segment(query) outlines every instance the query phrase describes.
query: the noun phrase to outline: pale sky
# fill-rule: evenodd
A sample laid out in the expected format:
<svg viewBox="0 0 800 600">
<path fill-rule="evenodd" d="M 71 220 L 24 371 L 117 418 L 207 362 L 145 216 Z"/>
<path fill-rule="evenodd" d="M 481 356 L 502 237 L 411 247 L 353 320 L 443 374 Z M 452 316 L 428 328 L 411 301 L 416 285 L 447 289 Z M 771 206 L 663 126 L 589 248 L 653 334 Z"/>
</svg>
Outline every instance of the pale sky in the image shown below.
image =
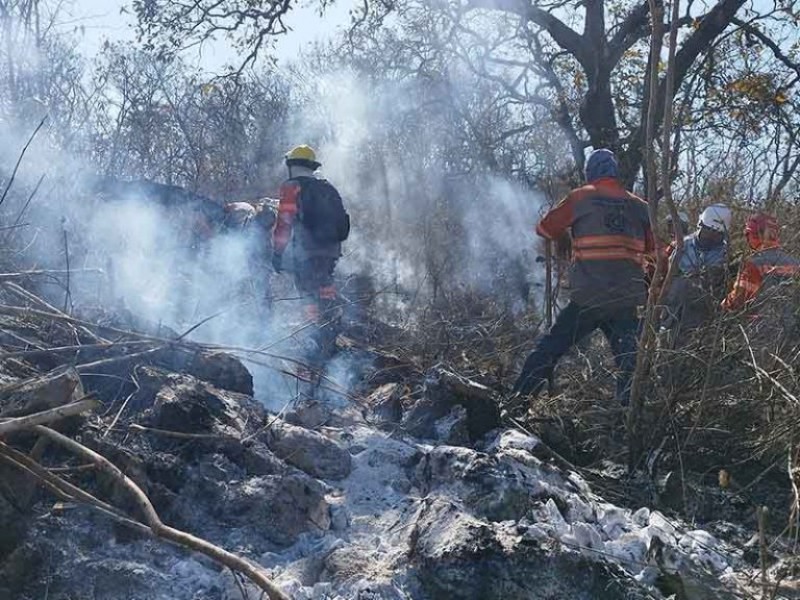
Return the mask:
<svg viewBox="0 0 800 600">
<path fill-rule="evenodd" d="M 129 8 L 127 13 L 122 12 L 130 4 L 130 0 L 71 0 L 66 3 L 58 20 L 60 29 L 64 31 L 81 30 L 79 49 L 86 57 L 93 57 L 98 53 L 105 41 L 134 40 L 135 17 Z M 302 4 L 291 11 L 284 21 L 291 30 L 287 35 L 278 37 L 276 54 L 280 62 L 292 59 L 315 41 L 330 38 L 333 32 L 347 25 L 349 21 L 349 10 L 353 0 L 339 0 L 327 9 L 324 17 L 320 17 L 317 12 L 318 2 L 303 0 Z M 204 69 L 215 71 L 228 62 L 238 64 L 234 50 L 223 42 L 217 42 L 212 46 L 206 45 L 201 56 L 193 49 L 186 57 L 190 60 L 197 60 Z"/>
</svg>

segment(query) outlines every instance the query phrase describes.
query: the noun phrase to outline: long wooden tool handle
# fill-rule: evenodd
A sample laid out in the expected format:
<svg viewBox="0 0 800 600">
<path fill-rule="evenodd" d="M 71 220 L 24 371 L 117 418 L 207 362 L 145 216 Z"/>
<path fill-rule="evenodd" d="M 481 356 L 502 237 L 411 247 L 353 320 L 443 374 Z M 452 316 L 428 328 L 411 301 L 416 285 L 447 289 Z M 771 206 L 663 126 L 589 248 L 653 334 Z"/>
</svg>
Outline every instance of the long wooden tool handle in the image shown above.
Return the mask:
<svg viewBox="0 0 800 600">
<path fill-rule="evenodd" d="M 545 243 L 545 264 L 546 270 L 545 293 L 545 300 L 546 322 L 548 329 L 552 326 L 553 320 L 553 308 L 552 304 L 553 300 L 552 287 L 552 272 L 553 268 L 552 261 L 552 241 L 548 239 Z"/>
</svg>

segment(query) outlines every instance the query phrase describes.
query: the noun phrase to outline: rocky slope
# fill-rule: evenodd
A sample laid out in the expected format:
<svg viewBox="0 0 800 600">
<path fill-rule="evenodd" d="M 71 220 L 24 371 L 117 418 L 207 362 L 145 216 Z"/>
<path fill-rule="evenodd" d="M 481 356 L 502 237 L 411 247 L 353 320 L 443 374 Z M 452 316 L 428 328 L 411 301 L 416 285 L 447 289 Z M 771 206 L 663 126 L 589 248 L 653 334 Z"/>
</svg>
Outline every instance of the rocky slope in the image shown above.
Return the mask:
<svg viewBox="0 0 800 600">
<path fill-rule="evenodd" d="M 689 528 L 645 507 L 635 511 L 615 506 L 596 496 L 580 475 L 554 466 L 539 439 L 501 425 L 492 391 L 438 367 L 422 376 L 390 357 L 350 344 L 338 359 L 347 361 L 354 390 L 350 397 L 320 389 L 319 401 L 287 398 L 287 409 L 277 416 L 253 397 L 252 380 L 243 365 L 229 355 L 184 347 L 163 348 L 143 358 L 123 360 L 134 351 L 121 345 L 116 363 L 102 364 L 88 352 L 68 357 L 74 368 L 64 371 L 65 358 L 46 353 L 3 361 L 0 416 L 10 415 L 22 381 L 39 381 L 44 370 L 55 380 L 46 393 L 78 396 L 91 389 L 106 403 L 92 417 L 68 419 L 60 428 L 113 461 L 148 494 L 163 521 L 262 564 L 285 592 L 294 599 L 545 599 L 731 598 L 740 596 L 736 575 L 748 569 L 739 554 L 705 531 Z M 198 554 L 147 537 L 86 506 L 56 500 L 19 470 L 0 464 L 0 599 L 101 600 L 218 600 L 262 597 L 253 585 Z M 136 511 L 129 498 L 108 481 L 51 447 L 40 460 L 114 505 Z M 18 316 L 5 316 L 2 330 L 10 335 L 52 346 L 70 329 L 53 321 L 49 330 Z M 4 440 L 22 451 L 34 452 L 32 436 L 20 435 Z M 111 376 L 131 384 L 108 386 Z"/>
</svg>

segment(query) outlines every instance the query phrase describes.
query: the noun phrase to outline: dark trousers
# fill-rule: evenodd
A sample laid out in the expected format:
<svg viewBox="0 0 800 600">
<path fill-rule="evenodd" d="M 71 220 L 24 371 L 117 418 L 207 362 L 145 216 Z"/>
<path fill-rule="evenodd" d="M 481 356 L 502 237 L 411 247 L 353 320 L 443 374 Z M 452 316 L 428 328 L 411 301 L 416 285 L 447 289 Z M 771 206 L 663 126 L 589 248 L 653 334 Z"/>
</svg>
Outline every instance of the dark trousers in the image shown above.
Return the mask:
<svg viewBox="0 0 800 600">
<path fill-rule="evenodd" d="M 314 257 L 303 260 L 297 260 L 295 264 L 295 286 L 303 297 L 306 318 L 312 323 L 311 328 L 310 345 L 305 357 L 310 366 L 320 367 L 333 352 L 338 331 L 338 321 L 335 309 L 337 300 L 337 293 L 334 283 L 333 274 L 338 259 L 330 257 Z"/>
<path fill-rule="evenodd" d="M 599 328 L 605 335 L 611 347 L 618 370 L 616 392 L 616 397 L 623 405 L 627 405 L 630 394 L 631 377 L 635 367 L 639 325 L 635 307 L 613 307 L 609 306 L 586 308 L 570 302 L 558 315 L 550 331 L 539 339 L 533 352 L 529 355 L 517 380 L 514 385 L 513 391 L 524 395 L 540 393 L 553 373 L 555 367 L 560 358 L 569 351 L 572 346 Z"/>
</svg>

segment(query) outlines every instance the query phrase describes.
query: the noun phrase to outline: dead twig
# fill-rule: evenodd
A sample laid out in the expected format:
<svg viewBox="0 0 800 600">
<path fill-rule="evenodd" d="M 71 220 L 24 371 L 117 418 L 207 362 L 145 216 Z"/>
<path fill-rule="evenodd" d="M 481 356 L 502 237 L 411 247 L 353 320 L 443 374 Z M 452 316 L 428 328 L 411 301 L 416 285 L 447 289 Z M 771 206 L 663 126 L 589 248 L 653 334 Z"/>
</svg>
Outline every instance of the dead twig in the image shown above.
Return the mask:
<svg viewBox="0 0 800 600">
<path fill-rule="evenodd" d="M 40 130 L 44 125 L 48 118 L 48 115 L 45 115 L 39 124 L 35 129 L 24 146 L 17 160 L 9 180 L 3 192 L 2 196 L 0 196 L 0 206 L 4 202 L 11 187 L 12 186 L 22 161 L 30 145 Z"/>
<path fill-rule="evenodd" d="M 205 440 L 212 440 L 219 441 L 229 439 L 233 439 L 222 435 L 210 434 L 188 433 L 147 427 L 137 424 L 131 424 L 127 426 L 129 431 L 154 434 L 179 439 L 192 440 L 196 440 L 200 439 Z"/>
<path fill-rule="evenodd" d="M 83 268 L 79 269 L 65 270 L 53 269 L 40 269 L 25 271 L 6 273 L 0 273 L 0 280 L 16 279 L 34 276 L 45 275 L 62 275 L 72 273 L 94 273 L 101 274 L 105 272 L 101 269 L 95 268 Z"/>
<path fill-rule="evenodd" d="M 98 367 L 101 367 L 116 363 L 125 362 L 155 353 L 164 349 L 163 345 L 157 347 L 134 353 L 100 360 L 89 363 L 80 364 L 75 366 L 75 369 L 79 372 L 85 372 Z"/>
<path fill-rule="evenodd" d="M 787 469 L 793 495 L 792 502 L 792 506 L 790 511 L 788 527 L 790 536 L 794 538 L 795 546 L 796 546 L 798 534 L 798 523 L 800 520 L 800 486 L 798 486 L 798 470 L 796 463 L 798 452 L 794 447 L 790 447 L 788 453 L 788 462 Z"/>
<path fill-rule="evenodd" d="M 240 579 L 240 575 L 235 570 L 229 569 L 232 575 L 236 585 L 241 595 L 243 600 L 249 600 L 249 595 L 241 580 Z"/>
<path fill-rule="evenodd" d="M 61 312 L 56 308 L 38 296 L 14 282 L 7 281 L 2 284 L 4 288 L 10 291 L 19 297 L 53 313 L 69 319 L 69 316 Z M 76 325 L 78 329 L 96 342 L 101 342 L 110 343 L 110 341 L 105 339 L 89 330 L 83 323 L 71 323 Z"/>
<path fill-rule="evenodd" d="M 756 513 L 758 528 L 760 556 L 761 572 L 762 598 L 767 599 L 769 592 L 769 586 L 767 568 L 767 557 L 766 526 L 766 518 L 767 508 L 759 505 L 756 509 Z"/>
<path fill-rule="evenodd" d="M 16 229 L 28 225 L 28 224 L 22 224 L 21 221 L 31 202 L 38 192 L 42 183 L 46 177 L 46 173 L 43 173 L 40 177 L 35 186 L 16 218 L 13 225 L 0 228 L 0 230 L 9 230 L 9 232 L 4 239 L 4 245 L 7 245 L 9 241 L 16 232 Z"/>
<path fill-rule="evenodd" d="M 0 353 L 0 360 L 15 358 L 25 358 L 43 355 L 59 354 L 65 352 L 74 352 L 90 350 L 97 350 L 104 351 L 118 349 L 121 347 L 136 347 L 144 345 L 152 345 L 152 342 L 144 341 L 124 341 L 120 342 L 106 342 L 94 344 L 88 344 L 65 346 L 50 348 L 43 348 L 35 350 L 30 350 L 6 352 Z"/>
<path fill-rule="evenodd" d="M 136 376 L 136 369 L 139 367 L 134 367 L 131 379 L 136 389 L 127 396 L 114 418 L 107 428 L 103 435 L 104 438 L 113 430 L 132 397 L 141 389 Z"/>
<path fill-rule="evenodd" d="M 26 227 L 30 225 L 30 223 L 19 223 L 19 224 L 4 226 L 0 227 L 0 231 L 4 231 L 17 229 L 19 228 Z"/>
<path fill-rule="evenodd" d="M 71 313 L 73 307 L 72 304 L 72 299 L 70 285 L 70 258 L 68 238 L 68 233 L 66 227 L 66 220 L 62 217 L 62 226 L 66 268 L 66 279 L 65 290 L 64 307 L 63 312 L 67 314 L 69 308 Z"/>
</svg>

